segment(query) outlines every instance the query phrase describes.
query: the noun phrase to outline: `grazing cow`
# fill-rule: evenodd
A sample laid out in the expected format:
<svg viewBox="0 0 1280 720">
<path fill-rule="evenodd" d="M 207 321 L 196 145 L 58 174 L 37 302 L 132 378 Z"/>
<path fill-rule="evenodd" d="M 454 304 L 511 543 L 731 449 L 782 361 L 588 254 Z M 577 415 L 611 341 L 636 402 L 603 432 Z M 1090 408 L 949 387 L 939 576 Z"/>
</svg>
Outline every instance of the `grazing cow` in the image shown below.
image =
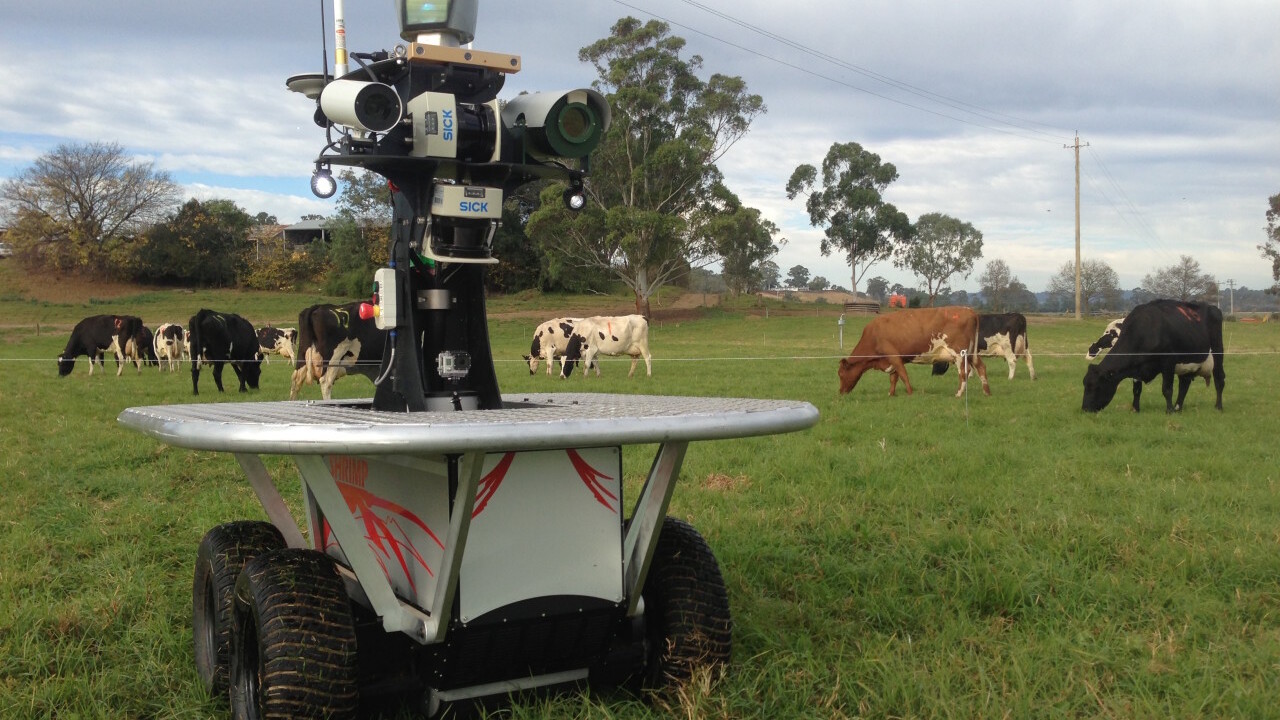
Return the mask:
<svg viewBox="0 0 1280 720">
<path fill-rule="evenodd" d="M 578 361 L 583 363 L 583 377 L 587 375 L 590 368 L 595 365 L 597 376 L 601 373 L 596 359 L 598 355 L 630 355 L 632 361 L 628 377 L 633 377 L 639 360 L 642 356 L 646 365 L 646 375 L 651 376 L 651 356 L 648 344 L 648 322 L 642 315 L 628 315 L 616 317 L 599 316 L 582 319 L 576 324 L 565 352 L 561 373 L 562 378 L 569 377 Z"/>
<path fill-rule="evenodd" d="M 1215 409 L 1222 410 L 1222 395 L 1225 383 L 1223 364 L 1224 347 L 1222 329 L 1223 317 L 1220 308 L 1205 303 L 1168 300 L 1157 300 L 1135 307 L 1124 320 L 1123 329 L 1108 355 L 1095 365 L 1089 365 L 1084 380 L 1083 411 L 1098 412 L 1105 408 L 1114 396 L 1120 381 L 1126 378 L 1133 378 L 1133 411 L 1138 412 L 1142 385 L 1160 375 L 1168 414 L 1181 409 L 1193 377 L 1204 377 L 1207 386 L 1212 376 L 1216 392 Z M 1173 381 L 1176 374 L 1179 380 L 1177 400 L 1173 399 Z"/>
<path fill-rule="evenodd" d="M 895 395 L 899 378 L 905 383 L 908 395 L 913 392 L 905 366 L 906 362 L 929 364 L 936 362 L 957 363 L 960 367 L 960 385 L 956 397 L 964 395 L 971 372 L 966 365 L 971 363 L 981 379 L 984 394 L 990 395 L 985 366 L 977 352 L 979 324 L 977 313 L 968 307 L 951 306 L 938 308 L 907 309 L 876 317 L 868 323 L 849 357 L 841 360 L 838 369 L 841 395 L 850 392 L 867 370 L 876 369 L 890 373 L 890 396 Z"/>
<path fill-rule="evenodd" d="M 269 325 L 258 330 L 257 335 L 260 351 L 262 353 L 264 362 L 268 362 L 268 355 L 277 354 L 291 362 L 295 362 L 294 345 L 297 339 L 297 330 L 293 328 L 276 328 Z"/>
<path fill-rule="evenodd" d="M 119 367 L 119 358 L 123 358 L 126 363 L 132 361 L 140 374 L 143 364 L 158 364 L 158 360 L 154 352 L 152 332 L 144 325 L 139 324 L 134 335 L 124 340 L 123 345 L 119 342 L 124 336 L 118 336 L 116 342 L 111 349 L 117 355 Z M 123 368 L 118 367 L 118 376 Z"/>
<path fill-rule="evenodd" d="M 1102 334 L 1088 349 L 1086 355 L 1086 359 L 1092 360 L 1102 351 L 1112 348 L 1119 337 L 1124 321 L 1123 317 L 1110 322 Z"/>
<path fill-rule="evenodd" d="M 538 326 L 533 336 L 529 354 L 523 356 L 528 363 L 531 376 L 536 373 L 541 361 L 546 362 L 548 376 L 552 375 L 555 355 L 560 354 L 563 367 L 564 356 L 575 325 L 581 318 L 564 317 L 546 321 Z"/>
<path fill-rule="evenodd" d="M 1008 364 L 1008 379 L 1014 379 L 1017 358 L 1022 357 L 1027 366 L 1030 378 L 1035 381 L 1035 371 L 1027 337 L 1027 320 L 1021 313 L 989 314 L 979 314 L 979 327 L 978 354 L 983 357 L 1002 356 Z M 943 362 L 933 364 L 933 375 L 944 375 L 951 364 Z"/>
<path fill-rule="evenodd" d="M 325 304 L 308 307 L 299 314 L 299 342 L 289 399 L 296 400 L 302 385 L 317 382 L 320 386 L 323 400 L 331 399 L 332 387 L 336 380 L 350 373 L 362 374 L 372 381 L 377 381 L 388 332 L 377 328 L 373 320 L 362 320 L 359 315 L 360 301 L 337 306 Z"/>
<path fill-rule="evenodd" d="M 90 362 L 90 374 L 92 376 L 95 362 L 101 365 L 101 355 L 109 350 L 115 354 L 117 362 L 117 375 L 122 374 L 122 349 L 127 345 L 128 339 L 134 337 L 142 326 L 142 320 L 136 316 L 118 315 L 98 315 L 82 319 L 74 328 L 65 349 L 57 358 L 60 376 L 67 376 L 72 372 L 77 356 L 87 355 Z"/>
<path fill-rule="evenodd" d="M 191 369 L 193 394 L 198 395 L 199 370 L 204 363 L 212 363 L 214 380 L 219 392 L 223 392 L 222 375 L 224 364 L 230 363 L 239 380 L 239 392 L 246 392 L 246 387 L 258 390 L 261 371 L 260 360 L 256 338 L 252 324 L 239 315 L 202 309 L 189 320 L 188 331 L 192 358 Z"/>
<path fill-rule="evenodd" d="M 177 370 L 183 355 L 186 338 L 186 333 L 181 325 L 172 323 L 164 323 L 157 328 L 153 341 L 153 349 L 161 370 L 168 369 L 171 373 Z"/>
</svg>

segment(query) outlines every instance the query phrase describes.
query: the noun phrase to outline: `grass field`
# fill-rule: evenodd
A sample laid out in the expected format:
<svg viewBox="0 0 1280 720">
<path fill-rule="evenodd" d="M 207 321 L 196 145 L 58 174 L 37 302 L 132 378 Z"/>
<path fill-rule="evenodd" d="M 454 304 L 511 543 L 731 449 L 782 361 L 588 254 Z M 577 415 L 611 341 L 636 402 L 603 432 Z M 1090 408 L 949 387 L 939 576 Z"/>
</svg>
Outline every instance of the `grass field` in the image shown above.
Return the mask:
<svg viewBox="0 0 1280 720">
<path fill-rule="evenodd" d="M 511 709 L 515 718 L 1176 717 L 1274 717 L 1280 704 L 1280 496 L 1276 378 L 1280 324 L 1227 323 L 1225 412 L 1213 411 L 1212 391 L 1197 382 L 1181 415 L 1165 416 L 1158 386 L 1148 386 L 1142 414 L 1124 411 L 1125 388 L 1102 414 L 1080 413 L 1083 352 L 1106 321 L 1031 317 L 1030 334 L 1039 380 L 1006 380 L 1004 360 L 991 360 L 992 396 L 954 397 L 955 373 L 939 378 L 912 366 L 915 395 L 889 398 L 884 375 L 868 375 L 848 397 L 837 396 L 838 308 L 723 308 L 693 311 L 653 325 L 654 377 L 627 379 L 624 361 L 605 361 L 601 379 L 531 377 L 520 361 L 537 315 L 563 315 L 566 299 L 523 296 L 491 302 L 491 335 L 503 392 L 579 389 L 628 393 L 801 398 L 821 410 L 816 428 L 792 435 L 691 444 L 670 512 L 692 522 L 709 540 L 724 573 L 734 614 L 734 660 L 727 678 L 715 687 L 690 686 L 680 708 L 585 696 L 528 701 Z M 58 378 L 54 361 L 77 318 L 126 310 L 151 324 L 188 318 L 201 305 L 284 324 L 315 297 L 222 291 L 193 294 L 159 291 L 86 303 L 35 302 L 0 291 L 0 370 L 0 718 L 226 718 L 224 704 L 202 696 L 192 660 L 190 586 L 197 544 L 205 531 L 224 521 L 265 516 L 231 456 L 173 449 L 118 427 L 114 417 L 127 406 L 191 402 L 189 373 L 89 374 L 83 359 L 70 377 Z M 273 361 L 252 399 L 286 399 L 289 368 Z M 632 494 L 649 468 L 651 447 L 624 453 L 627 487 Z M 287 498 L 297 498 L 296 473 L 286 459 L 271 458 Z M 365 398 L 373 388 L 363 377 L 338 382 L 336 396 Z M 866 318 L 849 318 L 843 352 L 852 346 Z M 215 394 L 210 383 L 199 402 L 240 401 L 239 393 Z"/>
</svg>

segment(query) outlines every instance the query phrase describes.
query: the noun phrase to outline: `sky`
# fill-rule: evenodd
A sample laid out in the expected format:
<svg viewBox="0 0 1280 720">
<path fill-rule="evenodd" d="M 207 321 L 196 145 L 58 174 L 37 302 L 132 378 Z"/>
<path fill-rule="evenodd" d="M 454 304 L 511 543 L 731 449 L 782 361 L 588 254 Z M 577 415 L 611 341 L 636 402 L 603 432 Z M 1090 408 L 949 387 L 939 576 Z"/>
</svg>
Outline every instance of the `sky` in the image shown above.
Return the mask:
<svg viewBox="0 0 1280 720">
<path fill-rule="evenodd" d="M 718 163 L 729 189 L 780 227 L 782 274 L 797 264 L 846 288 L 852 284 L 846 256 L 818 252 L 822 229 L 811 226 L 802 199 L 788 200 L 784 184 L 798 164 L 819 165 L 833 143 L 857 142 L 899 171 L 884 197 L 913 219 L 934 211 L 966 221 L 983 233 L 983 258 L 967 278 L 951 278 L 951 288 L 975 291 L 986 262 L 1000 258 L 1032 291 L 1040 291 L 1075 254 L 1075 137 L 1080 141 L 1081 255 L 1110 264 L 1127 290 L 1188 254 L 1223 285 L 1260 289 L 1273 285 L 1270 268 L 1256 247 L 1265 241 L 1267 198 L 1280 192 L 1280 4 L 1272 0 L 956 0 L 813 0 L 785 3 L 766 0 L 481 0 L 474 48 L 521 55 L 522 70 L 508 79 L 500 96 L 590 86 L 596 71 L 576 58 L 579 49 L 607 35 L 618 18 L 661 19 L 686 41 L 685 57 L 700 56 L 704 78 L 716 73 L 741 76 L 768 108 Z M 306 214 L 332 214 L 334 205 L 310 194 L 309 176 L 325 135 L 313 122 L 314 102 L 285 88 L 287 76 L 321 70 L 326 42 L 332 67 L 332 3 L 298 0 L 187 2 L 168 0 L 0 0 L 0 46 L 8 65 L 0 86 L 0 179 L 14 176 L 61 143 L 118 142 L 129 156 L 169 173 L 189 197 L 231 199 L 252 215 L 264 210 L 287 224 Z M 389 50 L 401 41 L 393 0 L 345 0 L 347 44 L 350 51 Z M 924 285 L 909 273 L 883 261 L 865 273 L 908 286 Z"/>
</svg>

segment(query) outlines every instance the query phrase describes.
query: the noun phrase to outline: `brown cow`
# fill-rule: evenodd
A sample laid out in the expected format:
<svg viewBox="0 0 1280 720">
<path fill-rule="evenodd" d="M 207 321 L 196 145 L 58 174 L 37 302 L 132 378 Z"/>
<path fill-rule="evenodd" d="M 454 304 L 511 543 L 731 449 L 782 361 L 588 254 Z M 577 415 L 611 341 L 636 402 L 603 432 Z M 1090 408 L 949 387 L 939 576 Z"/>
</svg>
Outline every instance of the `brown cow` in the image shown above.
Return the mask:
<svg viewBox="0 0 1280 720">
<path fill-rule="evenodd" d="M 939 308 L 909 309 L 875 317 L 864 329 L 862 335 L 849 357 L 841 360 L 838 370 L 841 395 L 850 392 L 868 369 L 884 370 L 890 374 L 890 396 L 895 395 L 899 377 L 905 384 L 908 395 L 913 392 L 904 363 L 911 362 L 926 364 L 945 362 L 958 364 L 960 384 L 956 397 L 960 397 L 965 391 L 970 371 L 965 365 L 970 364 L 979 374 L 985 395 L 990 395 L 985 366 L 977 352 L 978 328 L 978 314 L 969 307 L 950 306 Z"/>
</svg>

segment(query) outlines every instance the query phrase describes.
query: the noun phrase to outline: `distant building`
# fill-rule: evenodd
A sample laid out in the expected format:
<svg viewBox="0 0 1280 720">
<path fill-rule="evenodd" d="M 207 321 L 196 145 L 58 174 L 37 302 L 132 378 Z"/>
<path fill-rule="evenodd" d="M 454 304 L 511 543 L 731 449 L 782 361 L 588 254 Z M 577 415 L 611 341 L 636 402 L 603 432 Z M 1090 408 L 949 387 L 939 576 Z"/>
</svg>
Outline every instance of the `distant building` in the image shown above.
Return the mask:
<svg viewBox="0 0 1280 720">
<path fill-rule="evenodd" d="M 317 240 L 328 242 L 330 238 L 328 227 L 330 219 L 317 219 L 315 220 L 304 220 L 292 225 L 284 227 L 281 231 L 286 244 L 293 246 L 305 246 Z"/>
</svg>

